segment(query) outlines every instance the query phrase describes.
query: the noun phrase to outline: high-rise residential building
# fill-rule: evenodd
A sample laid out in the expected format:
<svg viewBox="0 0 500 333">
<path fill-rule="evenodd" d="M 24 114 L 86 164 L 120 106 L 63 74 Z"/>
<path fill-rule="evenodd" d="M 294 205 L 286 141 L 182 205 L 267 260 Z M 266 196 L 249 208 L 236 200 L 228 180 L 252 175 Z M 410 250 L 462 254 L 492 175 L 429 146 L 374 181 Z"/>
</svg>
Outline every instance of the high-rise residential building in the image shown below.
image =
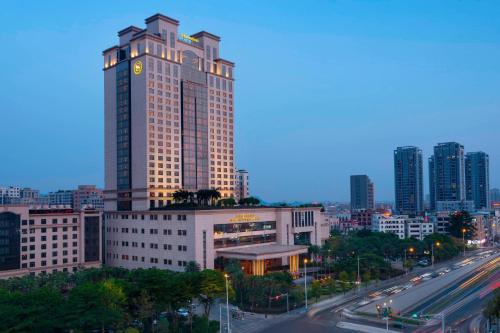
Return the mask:
<svg viewBox="0 0 500 333">
<path fill-rule="evenodd" d="M 219 190 L 223 198 L 234 196 L 234 97 L 234 63 L 220 57 L 220 37 L 204 31 L 189 35 L 179 32 L 179 21 L 157 13 L 145 20 L 146 28 L 128 27 L 118 32 L 119 44 L 104 51 L 105 159 L 105 210 L 142 210 L 167 205 L 172 202 L 172 193 L 179 189 L 194 191 L 211 188 Z"/>
<path fill-rule="evenodd" d="M 100 210 L 104 209 L 103 198 L 103 193 L 101 189 L 97 189 L 95 185 L 79 185 L 77 189 L 74 191 L 73 202 L 72 208 L 79 210 L 87 207 L 91 207 Z"/>
<path fill-rule="evenodd" d="M 249 182 L 249 174 L 247 170 L 240 169 L 235 171 L 235 197 L 236 201 L 238 201 L 242 199 L 250 197 Z"/>
<path fill-rule="evenodd" d="M 436 209 L 436 203 L 440 201 L 466 201 L 465 180 L 465 171 L 464 148 L 461 144 L 454 142 L 448 142 L 446 143 L 440 143 L 434 147 L 434 153 L 429 159 L 429 179 L 430 187 L 431 207 L 432 211 Z"/>
<path fill-rule="evenodd" d="M 374 186 L 370 179 L 367 175 L 351 175 L 350 178 L 351 200 L 351 210 L 369 209 L 372 210 L 374 209 Z"/>
<path fill-rule="evenodd" d="M 499 206 L 500 208 L 500 189 L 496 188 L 492 188 L 490 191 L 490 201 L 493 206 Z"/>
<path fill-rule="evenodd" d="M 396 212 L 399 214 L 408 214 L 412 215 L 421 213 L 424 209 L 423 190 L 423 167 L 422 152 L 419 148 L 412 146 L 407 146 L 405 147 L 398 147 L 394 152 L 394 164 L 395 186 L 395 198 Z"/>
<path fill-rule="evenodd" d="M 74 191 L 72 190 L 60 190 L 53 192 L 49 192 L 49 204 L 52 205 L 62 205 L 70 207 L 73 207 Z"/>
<path fill-rule="evenodd" d="M 490 207 L 489 169 L 489 155 L 483 152 L 468 152 L 465 157 L 466 199 L 474 201 L 475 207 L 477 209 L 489 209 Z"/>
</svg>

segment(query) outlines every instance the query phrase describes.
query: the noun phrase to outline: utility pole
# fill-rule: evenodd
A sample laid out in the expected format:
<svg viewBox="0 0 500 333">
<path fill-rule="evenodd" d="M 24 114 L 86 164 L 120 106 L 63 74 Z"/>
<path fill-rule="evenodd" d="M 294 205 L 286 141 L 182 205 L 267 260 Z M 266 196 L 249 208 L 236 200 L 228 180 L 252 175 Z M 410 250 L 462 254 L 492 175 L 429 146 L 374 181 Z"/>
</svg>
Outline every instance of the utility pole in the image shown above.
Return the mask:
<svg viewBox="0 0 500 333">
<path fill-rule="evenodd" d="M 229 275 L 227 274 L 225 274 L 226 286 L 226 303 L 227 321 L 227 332 L 230 333 L 231 333 L 230 326 L 229 310 L 229 306 L 228 287 L 228 279 Z"/>
<path fill-rule="evenodd" d="M 305 298 L 305 308 L 307 312 L 308 306 L 307 289 L 307 264 L 308 260 L 306 259 L 304 259 L 304 280 Z"/>
<path fill-rule="evenodd" d="M 466 229 L 464 228 L 462 229 L 463 239 L 463 255 L 465 258 L 465 235 Z"/>
</svg>

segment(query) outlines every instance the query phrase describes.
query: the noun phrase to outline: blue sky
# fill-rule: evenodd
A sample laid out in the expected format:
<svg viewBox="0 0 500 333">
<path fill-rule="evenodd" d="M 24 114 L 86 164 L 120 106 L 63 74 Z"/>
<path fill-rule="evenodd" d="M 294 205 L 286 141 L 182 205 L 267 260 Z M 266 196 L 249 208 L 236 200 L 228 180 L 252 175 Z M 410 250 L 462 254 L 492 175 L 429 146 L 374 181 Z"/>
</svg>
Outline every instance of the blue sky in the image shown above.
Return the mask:
<svg viewBox="0 0 500 333">
<path fill-rule="evenodd" d="M 222 37 L 221 56 L 236 63 L 235 109 L 237 165 L 250 171 L 252 193 L 271 201 L 316 200 L 348 200 L 350 174 L 368 174 L 376 184 L 376 200 L 393 200 L 393 148 L 403 145 L 421 146 L 426 162 L 436 142 L 457 141 L 465 145 L 466 151 L 482 150 L 490 154 L 491 186 L 500 186 L 500 5 L 497 1 L 208 1 L 33 1 L 4 2 L 0 16 L 3 25 L 0 35 L 2 73 L 0 83 L 0 152 L 0 183 L 34 187 L 46 191 L 89 183 L 103 184 L 103 80 L 101 51 L 117 43 L 116 32 L 129 25 L 144 26 L 144 19 L 158 11 L 181 21 L 180 32 L 190 33 L 206 30 Z"/>
</svg>

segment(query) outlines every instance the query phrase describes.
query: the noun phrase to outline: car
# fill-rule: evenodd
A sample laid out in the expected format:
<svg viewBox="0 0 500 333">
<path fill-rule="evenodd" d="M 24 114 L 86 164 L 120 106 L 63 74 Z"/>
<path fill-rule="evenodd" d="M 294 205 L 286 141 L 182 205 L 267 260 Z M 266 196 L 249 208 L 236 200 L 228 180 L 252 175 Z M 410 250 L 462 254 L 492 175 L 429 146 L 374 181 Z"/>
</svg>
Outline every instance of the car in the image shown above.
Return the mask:
<svg viewBox="0 0 500 333">
<path fill-rule="evenodd" d="M 417 265 L 423 267 L 429 266 L 430 264 L 428 260 L 426 259 L 418 261 Z"/>
<path fill-rule="evenodd" d="M 180 308 L 176 311 L 177 313 L 180 317 L 188 318 L 187 317 L 189 316 L 189 312 L 188 309 L 184 308 Z"/>
</svg>

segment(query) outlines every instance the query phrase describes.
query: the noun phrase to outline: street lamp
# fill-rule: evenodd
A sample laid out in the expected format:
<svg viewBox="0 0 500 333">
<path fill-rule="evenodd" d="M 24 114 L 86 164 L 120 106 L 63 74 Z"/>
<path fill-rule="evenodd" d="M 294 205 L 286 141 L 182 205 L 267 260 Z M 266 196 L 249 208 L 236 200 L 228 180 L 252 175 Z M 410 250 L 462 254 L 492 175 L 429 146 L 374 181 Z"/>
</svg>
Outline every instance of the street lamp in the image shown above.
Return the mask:
<svg viewBox="0 0 500 333">
<path fill-rule="evenodd" d="M 411 247 L 408 249 L 405 248 L 404 255 L 404 261 L 403 265 L 406 265 L 407 259 L 407 251 L 410 251 L 408 252 L 413 253 L 414 249 L 414 248 Z M 408 271 L 406 267 L 405 268 L 405 273 L 407 276 L 408 272 Z"/>
<path fill-rule="evenodd" d="M 431 245 L 431 257 L 432 269 L 434 266 L 434 260 L 435 262 L 434 253 L 434 241 Z M 439 241 L 438 240 L 435 244 L 438 248 L 441 245 Z"/>
<path fill-rule="evenodd" d="M 307 289 L 307 265 L 308 259 L 304 259 L 304 281 L 305 299 L 305 308 L 307 311 L 308 306 Z"/>
<path fill-rule="evenodd" d="M 389 312 L 390 306 L 392 303 L 392 299 L 390 299 L 389 302 L 389 308 L 387 304 L 387 303 L 384 302 L 384 311 L 386 322 L 386 330 L 389 331 Z"/>
<path fill-rule="evenodd" d="M 468 231 L 464 228 L 462 228 L 463 242 L 463 255 L 465 258 L 465 232 Z"/>
<path fill-rule="evenodd" d="M 231 332 L 230 327 L 229 307 L 229 306 L 228 281 L 229 276 L 228 274 L 224 274 L 226 285 L 226 303 L 227 321 L 227 332 L 229 333 Z"/>
</svg>

